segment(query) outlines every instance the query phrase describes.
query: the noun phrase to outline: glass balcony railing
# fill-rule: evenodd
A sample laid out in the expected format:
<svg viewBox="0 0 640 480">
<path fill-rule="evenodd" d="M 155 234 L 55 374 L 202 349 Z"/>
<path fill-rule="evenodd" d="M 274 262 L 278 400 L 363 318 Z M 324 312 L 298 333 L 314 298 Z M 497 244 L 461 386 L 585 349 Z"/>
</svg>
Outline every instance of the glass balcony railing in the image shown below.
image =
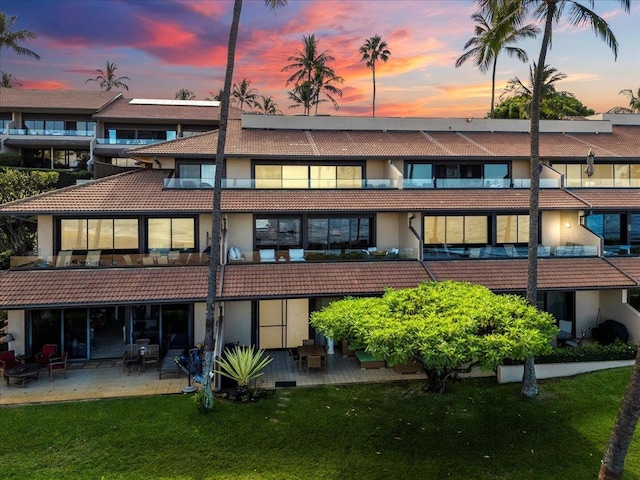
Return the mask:
<svg viewBox="0 0 640 480">
<path fill-rule="evenodd" d="M 492 246 L 488 245 L 481 247 L 459 247 L 444 245 L 438 246 L 429 246 L 424 248 L 424 260 L 431 260 L 474 259 L 486 259 L 527 258 L 528 254 L 528 249 L 526 245 L 506 245 Z M 551 257 L 598 257 L 598 247 L 594 245 L 582 245 L 552 246 L 539 245 L 537 251 L 538 258 Z"/>
<path fill-rule="evenodd" d="M 128 139 L 106 138 L 97 138 L 96 140 L 97 144 L 102 145 L 150 145 L 164 141 L 167 141 L 164 139 Z"/>
<path fill-rule="evenodd" d="M 195 252 L 185 252 L 169 250 L 164 250 L 145 254 L 115 254 L 96 252 L 74 255 L 62 254 L 51 256 L 45 258 L 37 256 L 15 256 L 10 258 L 10 269 L 15 270 L 48 269 L 61 268 L 86 268 L 167 266 L 208 265 L 210 257 L 206 254 Z"/>
<path fill-rule="evenodd" d="M 226 178 L 222 180 L 222 188 L 227 189 L 344 189 L 361 189 L 365 188 L 380 189 L 396 189 L 398 184 L 397 180 L 389 179 L 375 179 L 359 180 L 348 182 L 330 182 L 326 180 L 310 180 L 306 179 L 298 180 L 290 179 L 284 180 L 263 180 L 230 178 Z M 170 178 L 164 180 L 164 189 L 206 189 L 213 188 L 214 179 L 208 178 Z"/>
<path fill-rule="evenodd" d="M 214 189 L 214 179 L 208 178 L 167 178 L 163 180 L 163 187 L 166 189 Z"/>
<path fill-rule="evenodd" d="M 93 130 L 55 130 L 33 129 L 9 129 L 9 135 L 19 135 L 42 136 L 75 136 L 92 137 L 94 134 Z"/>
</svg>

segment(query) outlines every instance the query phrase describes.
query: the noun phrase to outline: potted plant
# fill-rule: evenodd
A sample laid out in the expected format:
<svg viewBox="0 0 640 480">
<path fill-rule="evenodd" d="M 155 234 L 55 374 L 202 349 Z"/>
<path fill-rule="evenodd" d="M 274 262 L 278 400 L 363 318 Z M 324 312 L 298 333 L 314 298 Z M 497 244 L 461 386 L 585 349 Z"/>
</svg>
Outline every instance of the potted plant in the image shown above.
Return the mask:
<svg viewBox="0 0 640 480">
<path fill-rule="evenodd" d="M 250 399 L 250 395 L 248 389 L 250 381 L 264 374 L 262 371 L 273 359 L 268 356 L 264 357 L 264 349 L 257 350 L 251 347 L 240 346 L 238 345 L 232 350 L 225 350 L 225 357 L 217 359 L 216 362 L 220 369 L 215 371 L 220 374 L 237 381 L 237 391 L 236 400 L 241 401 L 245 401 Z"/>
</svg>

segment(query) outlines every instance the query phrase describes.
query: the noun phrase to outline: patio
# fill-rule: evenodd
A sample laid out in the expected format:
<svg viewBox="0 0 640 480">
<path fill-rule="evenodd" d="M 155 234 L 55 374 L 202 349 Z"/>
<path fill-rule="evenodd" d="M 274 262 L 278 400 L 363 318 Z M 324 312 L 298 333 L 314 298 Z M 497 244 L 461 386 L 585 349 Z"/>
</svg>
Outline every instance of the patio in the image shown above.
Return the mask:
<svg viewBox="0 0 640 480">
<path fill-rule="evenodd" d="M 41 372 L 38 380 L 29 380 L 23 389 L 0 383 L 0 406 L 20 404 L 29 404 L 151 395 L 180 394 L 183 387 L 188 385 L 188 378 L 183 373 L 180 377 L 166 374 L 159 380 L 157 368 L 149 368 L 144 372 L 137 372 L 134 368 L 129 375 L 124 371 L 121 359 L 69 364 L 66 379 L 57 375 L 51 382 L 46 372 Z M 356 357 L 344 357 L 338 352 L 328 356 L 327 372 L 319 373 L 301 373 L 292 367 L 292 362 L 286 351 L 272 351 L 267 353 L 274 359 L 264 371 L 264 375 L 256 380 L 255 387 L 271 389 L 282 387 L 364 383 L 375 383 L 426 378 L 425 373 L 403 374 L 395 372 L 392 368 L 372 369 L 360 369 Z"/>
</svg>

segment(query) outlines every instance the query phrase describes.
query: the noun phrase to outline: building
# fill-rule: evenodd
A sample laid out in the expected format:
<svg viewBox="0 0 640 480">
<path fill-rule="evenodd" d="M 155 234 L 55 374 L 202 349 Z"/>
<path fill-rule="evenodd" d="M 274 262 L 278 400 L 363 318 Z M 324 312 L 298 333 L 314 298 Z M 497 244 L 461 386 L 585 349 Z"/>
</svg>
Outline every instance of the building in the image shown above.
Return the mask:
<svg viewBox="0 0 640 480">
<path fill-rule="evenodd" d="M 422 281 L 451 279 L 482 283 L 497 292 L 523 293 L 526 289 L 529 191 L 529 121 L 497 120 L 266 116 L 246 114 L 229 121 L 222 198 L 222 265 L 218 280 L 224 343 L 252 344 L 265 349 L 287 348 L 315 335 L 308 321 L 310 313 L 345 295 L 379 295 L 388 287 L 412 287 Z M 0 308 L 9 310 L 8 330 L 14 334 L 16 351 L 37 352 L 43 343 L 58 343 L 76 360 L 121 356 L 123 345 L 143 336 L 165 349 L 199 344 L 204 338 L 210 236 L 212 231 L 213 171 L 218 134 L 216 130 L 133 148 L 124 153 L 143 168 L 2 205 L 0 215 L 37 216 L 39 249 L 32 257 L 12 259 L 12 270 L 0 273 Z M 624 323 L 634 343 L 640 336 L 640 257 L 640 115 L 607 115 L 601 118 L 542 122 L 539 262 L 539 306 L 571 324 L 571 334 L 577 338 L 608 318 Z"/>
</svg>

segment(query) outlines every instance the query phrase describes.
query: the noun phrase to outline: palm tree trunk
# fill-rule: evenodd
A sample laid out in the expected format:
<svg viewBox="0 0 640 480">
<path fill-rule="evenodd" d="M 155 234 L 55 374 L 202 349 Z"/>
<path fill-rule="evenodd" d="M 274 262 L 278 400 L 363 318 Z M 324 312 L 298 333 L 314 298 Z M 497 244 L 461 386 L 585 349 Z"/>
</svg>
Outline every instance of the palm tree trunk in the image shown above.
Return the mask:
<svg viewBox="0 0 640 480">
<path fill-rule="evenodd" d="M 222 179 L 224 164 L 224 157 L 231 88 L 234 67 L 235 51 L 242 5 L 242 0 L 235 0 L 232 23 L 230 29 L 226 70 L 223 94 L 220 110 L 220 116 L 216 160 L 212 222 L 211 255 L 209 267 L 209 277 L 206 307 L 206 322 L 202 389 L 204 393 L 204 409 L 209 410 L 214 409 L 213 395 L 211 384 L 215 352 L 221 349 L 220 339 L 214 337 L 215 333 L 219 331 L 217 322 L 221 321 L 218 311 L 216 298 L 217 292 L 217 276 L 220 259 L 221 207 Z"/>
<path fill-rule="evenodd" d="M 375 108 L 376 90 L 375 71 L 375 62 L 372 62 L 372 66 L 373 84 L 373 109 L 372 116 L 375 117 Z"/>
<path fill-rule="evenodd" d="M 537 251 L 539 232 L 539 193 L 540 171 L 542 167 L 539 154 L 540 106 L 542 87 L 542 76 L 552 29 L 552 23 L 556 5 L 556 1 L 549 1 L 547 8 L 544 33 L 536 72 L 532 98 L 531 112 L 530 143 L 531 156 L 530 161 L 530 176 L 531 177 L 529 219 L 528 267 L 527 288 L 527 299 L 530 304 L 535 306 L 537 302 Z M 525 366 L 521 390 L 521 394 L 528 397 L 538 395 L 538 388 L 535 376 L 535 369 L 533 356 L 525 359 Z"/>
<path fill-rule="evenodd" d="M 490 118 L 493 119 L 495 118 L 495 85 L 496 77 L 497 59 L 497 55 L 494 56 L 494 57 L 492 73 L 492 84 L 490 114 Z"/>
<path fill-rule="evenodd" d="M 622 478 L 626 454 L 634 433 L 640 414 L 640 349 L 639 347 L 631 377 L 627 386 L 615 424 L 609 440 L 608 446 L 604 456 L 597 480 L 617 480 Z"/>
</svg>

